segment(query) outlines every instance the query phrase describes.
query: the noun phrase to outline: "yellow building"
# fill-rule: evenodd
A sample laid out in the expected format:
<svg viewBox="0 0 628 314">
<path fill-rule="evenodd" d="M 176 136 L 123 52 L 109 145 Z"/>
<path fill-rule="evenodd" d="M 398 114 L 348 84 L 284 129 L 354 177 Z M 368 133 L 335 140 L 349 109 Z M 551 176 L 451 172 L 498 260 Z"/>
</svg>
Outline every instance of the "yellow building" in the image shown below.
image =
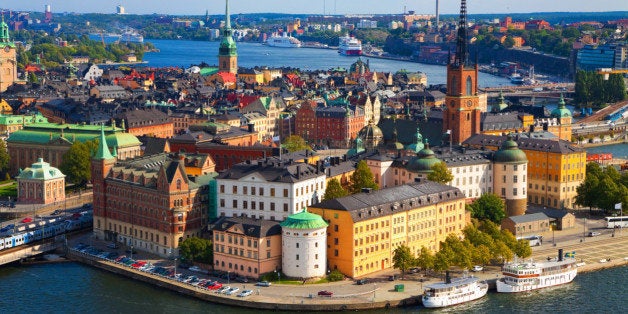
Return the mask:
<svg viewBox="0 0 628 314">
<path fill-rule="evenodd" d="M 574 208 L 577 187 L 584 181 L 586 173 L 586 151 L 564 140 L 548 139 L 539 139 L 524 137 L 525 133 L 514 139 L 521 150 L 525 152 L 528 159 L 528 173 L 527 177 L 528 203 L 540 205 L 552 208 Z M 502 142 L 506 140 L 506 136 L 496 136 L 477 134 L 464 143 L 474 147 L 485 147 L 492 150 L 497 150 Z"/>
<path fill-rule="evenodd" d="M 240 68 L 239 70 L 238 68 L 238 79 L 242 80 L 248 84 L 264 84 L 264 75 L 262 72 L 255 69 Z"/>
<path fill-rule="evenodd" d="M 378 271 L 393 268 L 394 249 L 406 244 L 417 257 L 421 247 L 426 247 L 434 252 L 439 249 L 439 245 L 450 233 L 461 234 L 469 219 L 465 211 L 465 196 L 459 189 L 428 181 L 374 191 L 369 191 L 319 203 L 311 206 L 309 212 L 318 214 L 329 223 L 328 232 L 328 269 L 336 269 L 350 277 L 363 277 Z"/>
</svg>

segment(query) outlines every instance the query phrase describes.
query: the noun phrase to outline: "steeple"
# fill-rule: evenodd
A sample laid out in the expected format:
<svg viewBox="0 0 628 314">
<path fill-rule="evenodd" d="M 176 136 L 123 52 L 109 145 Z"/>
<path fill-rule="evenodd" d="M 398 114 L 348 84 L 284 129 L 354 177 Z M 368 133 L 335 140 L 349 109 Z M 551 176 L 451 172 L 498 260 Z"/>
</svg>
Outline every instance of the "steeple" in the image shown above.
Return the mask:
<svg viewBox="0 0 628 314">
<path fill-rule="evenodd" d="M 10 43 L 9 32 L 9 28 L 4 19 L 4 15 L 2 15 L 2 20 L 0 24 L 0 43 L 6 44 Z"/>
<path fill-rule="evenodd" d="M 226 16 L 225 29 L 231 29 L 230 17 L 229 6 L 229 0 L 226 0 Z"/>
<path fill-rule="evenodd" d="M 112 159 L 114 158 L 111 154 L 108 147 L 105 136 L 104 131 L 104 125 L 101 124 L 101 133 L 99 139 L 98 149 L 95 156 L 94 155 L 94 159 Z"/>
<path fill-rule="evenodd" d="M 219 48 L 219 53 L 218 57 L 219 61 L 219 71 L 224 72 L 229 72 L 237 75 L 237 47 L 235 42 L 233 39 L 233 31 L 231 27 L 229 8 L 229 1 L 227 0 L 226 1 L 225 26 L 222 32 L 222 39 Z"/>
<path fill-rule="evenodd" d="M 467 17 L 466 6 L 466 0 L 461 0 L 461 4 L 459 22 L 458 30 L 457 35 L 456 52 L 454 64 L 457 66 L 463 66 L 467 63 L 468 59 L 467 50 L 467 22 L 466 15 Z"/>
</svg>

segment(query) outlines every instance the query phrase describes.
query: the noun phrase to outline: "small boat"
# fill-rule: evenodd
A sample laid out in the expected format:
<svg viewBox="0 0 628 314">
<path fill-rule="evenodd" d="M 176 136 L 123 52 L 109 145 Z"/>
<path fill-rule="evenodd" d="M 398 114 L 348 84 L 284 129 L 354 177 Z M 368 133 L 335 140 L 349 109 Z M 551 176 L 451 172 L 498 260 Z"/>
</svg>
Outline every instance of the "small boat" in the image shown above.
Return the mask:
<svg viewBox="0 0 628 314">
<path fill-rule="evenodd" d="M 558 249 L 558 258 L 548 258 L 548 261 L 541 262 L 527 261 L 520 262 L 516 260 L 505 264 L 502 268 L 503 277 L 496 281 L 497 292 L 513 293 L 522 292 L 564 284 L 571 282 L 577 276 L 577 262 L 575 258 L 575 252 L 568 253 L 563 256 L 563 249 Z"/>
<path fill-rule="evenodd" d="M 446 272 L 446 281 L 428 285 L 425 290 L 422 299 L 423 306 L 427 308 L 432 308 L 445 307 L 463 303 L 475 300 L 485 296 L 488 290 L 488 284 L 476 277 L 472 276 L 454 279 L 451 279 L 449 272 Z"/>
</svg>

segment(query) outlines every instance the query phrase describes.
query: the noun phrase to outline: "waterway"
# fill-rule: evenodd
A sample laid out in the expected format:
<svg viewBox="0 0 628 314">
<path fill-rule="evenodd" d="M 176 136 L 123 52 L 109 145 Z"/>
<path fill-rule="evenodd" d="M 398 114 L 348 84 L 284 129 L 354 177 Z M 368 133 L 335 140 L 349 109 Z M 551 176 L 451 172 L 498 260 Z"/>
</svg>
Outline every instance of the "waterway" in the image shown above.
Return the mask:
<svg viewBox="0 0 628 314">
<path fill-rule="evenodd" d="M 619 158 L 628 159 L 628 144 L 624 143 L 618 143 L 620 144 L 607 145 L 588 148 L 585 150 L 589 153 L 612 153 L 614 158 Z"/>
<path fill-rule="evenodd" d="M 78 263 L 71 263 L 41 264 L 24 266 L 16 265 L 7 265 L 0 268 L 0 312 L 9 313 L 31 313 L 35 312 L 54 313 L 223 313 L 275 313 L 270 311 L 258 311 L 214 304 L 179 295 L 164 289 L 138 282 Z M 448 309 L 449 312 L 500 313 L 508 312 L 513 313 L 622 313 L 625 309 L 625 301 L 628 296 L 628 290 L 624 288 L 628 279 L 628 266 L 587 273 L 579 274 L 573 283 L 525 294 L 503 294 L 491 293 L 486 297 L 478 301 Z M 427 310 L 418 306 L 409 308 L 371 311 L 365 313 L 415 313 Z"/>
<path fill-rule="evenodd" d="M 340 55 L 337 50 L 329 49 L 303 48 L 285 48 L 269 47 L 258 43 L 238 42 L 238 66 L 252 68 L 257 66 L 280 67 L 291 67 L 303 70 L 326 70 L 339 67 L 347 69 L 359 58 Z M 148 66 L 157 67 L 173 66 L 186 68 L 204 62 L 209 65 L 216 65 L 219 42 L 213 41 L 165 40 L 147 39 L 147 41 L 153 43 L 160 52 L 148 52 L 144 54 L 144 61 L 148 61 Z M 396 72 L 402 69 L 413 72 L 419 71 L 425 73 L 428 79 L 428 84 L 446 84 L 446 66 L 424 64 L 406 61 L 361 57 L 364 61 L 368 61 L 371 71 L 380 72 Z M 512 85 L 509 79 L 479 72 L 479 87 L 491 87 Z"/>
</svg>

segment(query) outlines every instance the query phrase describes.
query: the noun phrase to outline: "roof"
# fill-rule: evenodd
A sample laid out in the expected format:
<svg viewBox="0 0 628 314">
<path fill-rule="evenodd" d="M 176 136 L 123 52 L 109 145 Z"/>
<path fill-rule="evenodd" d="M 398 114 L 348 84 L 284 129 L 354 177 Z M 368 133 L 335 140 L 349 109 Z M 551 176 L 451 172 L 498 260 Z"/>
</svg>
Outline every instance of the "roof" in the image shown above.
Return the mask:
<svg viewBox="0 0 628 314">
<path fill-rule="evenodd" d="M 407 166 L 407 170 L 411 171 L 424 172 L 431 172 L 433 166 L 441 162 L 441 160 L 436 157 L 434 152 L 430 149 L 429 145 L 418 152 L 416 157 L 411 160 L 410 161 Z"/>
<path fill-rule="evenodd" d="M 284 221 L 280 224 L 282 228 L 299 229 L 315 229 L 326 228 L 328 225 L 328 223 L 324 221 L 322 217 L 316 214 L 310 213 L 306 211 L 308 210 L 303 210 L 302 212 L 288 216 Z"/>
<path fill-rule="evenodd" d="M 104 127 L 105 126 L 101 125 L 101 133 L 99 139 L 98 148 L 96 153 L 94 157 L 94 159 L 112 159 L 114 158 L 110 152 L 108 147 L 107 144 L 104 133 Z"/>
<path fill-rule="evenodd" d="M 212 226 L 212 230 L 217 231 L 235 233 L 242 233 L 248 237 L 261 238 L 281 234 L 281 226 L 278 222 L 267 220 L 255 219 L 244 217 L 220 217 Z"/>
<path fill-rule="evenodd" d="M 311 206 L 317 208 L 339 210 L 349 212 L 354 222 L 367 220 L 379 217 L 390 215 L 396 212 L 405 211 L 424 206 L 436 204 L 445 201 L 459 200 L 465 198 L 464 194 L 457 188 L 430 181 L 424 181 L 424 182 L 405 185 L 374 191 L 360 193 L 331 200 L 327 200 Z"/>
<path fill-rule="evenodd" d="M 32 166 L 25 169 L 20 172 L 16 177 L 17 180 L 24 179 L 30 179 L 47 180 L 60 178 L 64 178 L 65 176 L 60 170 L 54 167 L 51 167 L 49 163 L 43 161 L 43 158 L 38 158 L 37 162 L 33 163 Z"/>
<path fill-rule="evenodd" d="M 288 161 L 280 161 L 273 159 L 263 160 L 261 159 L 253 162 L 249 161 L 237 164 L 233 166 L 219 175 L 217 179 L 238 180 L 248 176 L 257 174 L 264 180 L 269 182 L 294 183 L 318 177 L 324 177 L 325 174 L 312 165 L 301 163 L 296 163 Z"/>
<path fill-rule="evenodd" d="M 518 145 L 519 149 L 526 151 L 535 151 L 555 153 L 563 154 L 580 153 L 585 152 L 585 149 L 572 145 L 569 141 L 551 139 L 525 138 L 514 134 L 514 140 Z M 476 134 L 466 140 L 463 144 L 477 147 L 482 146 L 501 146 L 503 141 L 507 140 L 507 136 L 500 136 L 480 134 Z"/>
<path fill-rule="evenodd" d="M 506 218 L 511 220 L 516 224 L 526 223 L 544 220 L 548 220 L 550 218 L 543 213 L 533 213 L 535 214 L 530 214 L 515 216 L 513 216 Z"/>
<path fill-rule="evenodd" d="M 62 138 L 70 143 L 75 141 L 84 142 L 90 141 L 96 139 L 100 134 L 100 125 L 72 124 L 40 123 L 27 125 L 23 129 L 12 133 L 7 140 L 7 142 L 20 143 L 31 143 L 37 145 L 44 145 Z M 118 147 L 116 148 L 127 147 L 140 146 L 141 144 L 136 136 L 125 132 L 120 128 L 107 126 L 103 128 L 108 147 Z"/>
<path fill-rule="evenodd" d="M 513 140 L 511 136 L 508 136 L 506 141 L 503 141 L 501 146 L 499 150 L 494 154 L 494 161 L 500 163 L 523 163 L 527 162 L 527 156 L 523 151 L 519 149 L 517 143 Z"/>
</svg>

